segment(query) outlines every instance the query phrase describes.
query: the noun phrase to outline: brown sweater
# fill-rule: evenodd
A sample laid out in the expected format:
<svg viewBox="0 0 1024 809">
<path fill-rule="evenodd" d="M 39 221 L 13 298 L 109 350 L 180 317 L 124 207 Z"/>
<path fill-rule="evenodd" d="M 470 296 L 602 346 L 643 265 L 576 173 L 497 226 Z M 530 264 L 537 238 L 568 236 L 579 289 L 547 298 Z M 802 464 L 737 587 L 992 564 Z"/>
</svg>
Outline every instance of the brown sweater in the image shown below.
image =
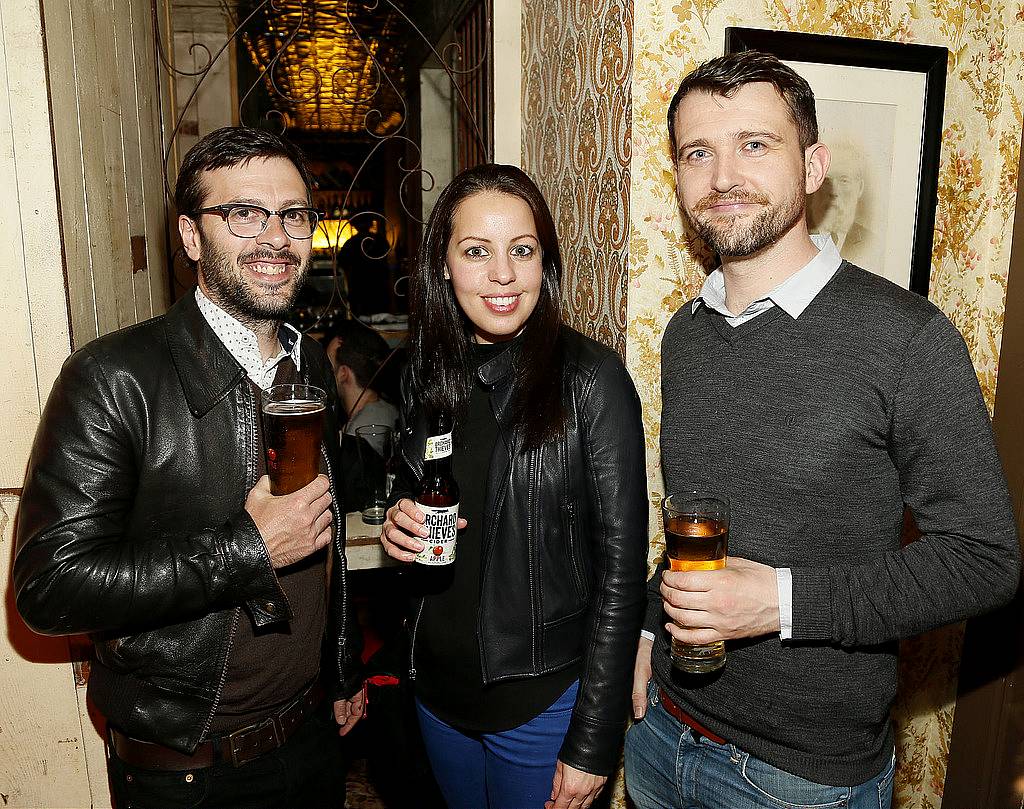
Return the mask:
<svg viewBox="0 0 1024 809">
<path fill-rule="evenodd" d="M 326 623 L 326 550 L 321 550 L 300 562 L 277 571 L 278 578 L 287 597 L 292 613 L 292 620 L 271 625 L 257 632 L 250 617 L 242 610 L 236 616 L 224 687 L 210 729 L 210 735 L 223 735 L 258 721 L 288 702 L 317 677 L 319 670 L 321 646 Z M 298 381 L 294 363 L 287 357 L 278 367 L 275 385 Z M 259 477 L 267 473 L 261 428 L 257 461 Z M 258 402 L 261 391 L 253 383 L 253 388 Z"/>
</svg>

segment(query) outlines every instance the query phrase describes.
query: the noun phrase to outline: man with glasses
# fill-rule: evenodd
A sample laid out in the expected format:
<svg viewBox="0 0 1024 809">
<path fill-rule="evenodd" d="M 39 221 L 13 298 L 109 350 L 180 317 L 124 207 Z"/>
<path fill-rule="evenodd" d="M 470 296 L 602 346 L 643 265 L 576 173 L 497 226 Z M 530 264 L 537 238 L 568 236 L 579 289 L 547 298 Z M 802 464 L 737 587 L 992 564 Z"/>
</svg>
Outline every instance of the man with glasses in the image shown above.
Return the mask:
<svg viewBox="0 0 1024 809">
<path fill-rule="evenodd" d="M 184 157 L 175 192 L 183 250 L 197 266 L 198 286 L 161 317 L 94 340 L 70 357 L 53 388 L 36 437 L 22 499 L 14 573 L 18 608 L 31 628 L 52 635 L 90 632 L 96 645 L 88 695 L 109 722 L 109 772 L 117 807 L 312 807 L 344 805 L 344 775 L 337 733 L 347 734 L 363 712 L 358 659 L 360 643 L 346 599 L 343 528 L 336 511 L 334 442 L 326 442 L 319 478 L 293 494 L 273 497 L 266 477 L 259 404 L 260 392 L 273 384 L 296 382 L 321 386 L 329 396 L 327 431 L 336 430 L 336 394 L 330 365 L 319 345 L 281 321 L 304 279 L 320 214 L 310 204 L 310 179 L 300 153 L 275 135 L 253 129 L 222 128 L 201 139 Z"/>
</svg>

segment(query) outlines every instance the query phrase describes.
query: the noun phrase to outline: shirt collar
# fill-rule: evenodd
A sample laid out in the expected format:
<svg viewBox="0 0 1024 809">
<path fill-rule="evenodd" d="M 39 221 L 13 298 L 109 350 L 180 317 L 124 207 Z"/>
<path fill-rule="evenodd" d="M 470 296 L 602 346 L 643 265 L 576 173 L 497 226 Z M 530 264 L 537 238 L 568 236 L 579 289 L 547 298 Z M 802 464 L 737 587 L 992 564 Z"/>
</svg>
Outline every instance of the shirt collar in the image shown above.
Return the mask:
<svg viewBox="0 0 1024 809">
<path fill-rule="evenodd" d="M 751 303 L 744 313 L 731 313 L 726 306 L 726 295 L 723 271 L 719 267 L 706 278 L 700 293 L 692 302 L 691 315 L 702 304 L 728 317 L 737 317 L 743 314 L 778 306 L 796 320 L 842 265 L 842 259 L 831 237 L 826 234 L 811 234 L 811 240 L 820 252 L 803 267 L 765 295 Z"/>
<path fill-rule="evenodd" d="M 200 311 L 215 334 L 256 385 L 265 390 L 272 386 L 278 364 L 287 357 L 291 357 L 297 371 L 301 370 L 301 333 L 291 325 L 283 322 L 279 325 L 278 338 L 282 347 L 278 354 L 264 363 L 259 347 L 258 340 L 254 332 L 216 304 L 197 286 L 195 296 Z"/>
</svg>

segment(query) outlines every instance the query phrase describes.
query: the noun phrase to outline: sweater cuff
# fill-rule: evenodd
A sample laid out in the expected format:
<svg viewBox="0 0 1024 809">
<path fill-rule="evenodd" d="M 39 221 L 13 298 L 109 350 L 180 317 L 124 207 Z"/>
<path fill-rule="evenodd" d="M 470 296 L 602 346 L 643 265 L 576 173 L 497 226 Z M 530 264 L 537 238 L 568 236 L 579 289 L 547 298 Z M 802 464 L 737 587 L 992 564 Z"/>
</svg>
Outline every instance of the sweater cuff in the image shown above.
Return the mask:
<svg viewBox="0 0 1024 809">
<path fill-rule="evenodd" d="M 645 631 L 651 633 L 652 637 L 658 633 L 665 619 L 662 600 L 658 597 L 653 596 L 649 594 L 647 608 L 642 628 Z"/>
<path fill-rule="evenodd" d="M 581 716 L 574 712 L 570 725 L 560 749 L 558 757 L 563 763 L 585 772 L 601 776 L 611 776 L 619 763 L 619 755 L 626 726 L 625 718 L 621 723 L 605 723 Z"/>
<path fill-rule="evenodd" d="M 792 640 L 832 640 L 834 636 L 834 611 L 832 586 L 827 568 L 799 568 L 795 567 L 791 569 L 792 585 Z"/>
</svg>

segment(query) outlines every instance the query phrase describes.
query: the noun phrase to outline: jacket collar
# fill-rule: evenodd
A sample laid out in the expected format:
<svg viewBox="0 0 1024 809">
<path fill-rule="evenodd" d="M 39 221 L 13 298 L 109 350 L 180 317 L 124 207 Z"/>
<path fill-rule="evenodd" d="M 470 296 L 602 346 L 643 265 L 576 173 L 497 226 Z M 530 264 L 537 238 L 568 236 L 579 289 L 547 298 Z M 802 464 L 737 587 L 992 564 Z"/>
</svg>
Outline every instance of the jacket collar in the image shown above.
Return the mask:
<svg viewBox="0 0 1024 809">
<path fill-rule="evenodd" d="M 186 294 L 169 309 L 164 320 L 167 344 L 187 402 L 192 415 L 197 418 L 202 417 L 236 386 L 247 378 L 246 372 L 211 329 L 200 311 L 193 294 Z"/>
<path fill-rule="evenodd" d="M 496 386 L 505 380 L 511 373 L 515 358 L 519 350 L 519 340 L 513 340 L 506 350 L 502 351 L 494 357 L 480 365 L 477 370 L 478 377 L 483 384 L 489 387 Z"/>
</svg>

